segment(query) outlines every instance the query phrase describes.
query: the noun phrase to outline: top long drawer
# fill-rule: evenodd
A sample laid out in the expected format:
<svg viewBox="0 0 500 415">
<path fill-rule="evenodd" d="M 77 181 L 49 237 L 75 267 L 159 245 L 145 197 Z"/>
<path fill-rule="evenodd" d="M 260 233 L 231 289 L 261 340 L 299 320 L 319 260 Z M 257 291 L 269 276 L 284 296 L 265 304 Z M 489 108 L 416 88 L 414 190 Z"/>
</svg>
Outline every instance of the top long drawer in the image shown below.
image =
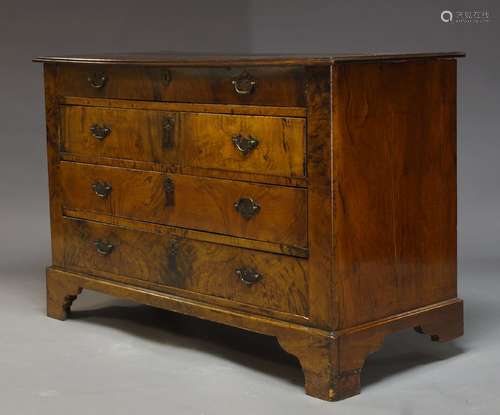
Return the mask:
<svg viewBox="0 0 500 415">
<path fill-rule="evenodd" d="M 305 105 L 305 82 L 304 69 L 300 67 L 255 67 L 246 69 L 238 68 L 176 68 L 86 65 L 61 65 L 58 78 L 59 95 L 66 96 L 180 102 L 213 103 L 283 106 L 300 107 Z"/>
</svg>

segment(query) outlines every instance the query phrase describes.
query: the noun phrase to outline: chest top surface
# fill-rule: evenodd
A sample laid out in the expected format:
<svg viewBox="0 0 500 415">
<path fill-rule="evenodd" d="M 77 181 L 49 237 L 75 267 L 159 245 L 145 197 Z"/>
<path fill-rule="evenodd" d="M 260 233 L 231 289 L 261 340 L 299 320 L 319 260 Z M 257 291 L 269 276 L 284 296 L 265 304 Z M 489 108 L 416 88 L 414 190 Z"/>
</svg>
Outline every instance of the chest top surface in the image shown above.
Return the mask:
<svg viewBox="0 0 500 415">
<path fill-rule="evenodd" d="M 170 51 L 162 51 L 164 52 L 119 53 L 43 56 L 35 58 L 34 62 L 53 63 L 76 63 L 99 64 L 155 65 L 184 66 L 223 66 L 268 65 L 329 65 L 337 61 L 351 62 L 360 61 L 414 59 L 439 58 L 454 58 L 466 56 L 463 52 L 398 53 L 362 53 L 340 54 L 292 54 L 288 55 L 282 54 L 250 54 L 246 55 L 181 53 Z"/>
</svg>

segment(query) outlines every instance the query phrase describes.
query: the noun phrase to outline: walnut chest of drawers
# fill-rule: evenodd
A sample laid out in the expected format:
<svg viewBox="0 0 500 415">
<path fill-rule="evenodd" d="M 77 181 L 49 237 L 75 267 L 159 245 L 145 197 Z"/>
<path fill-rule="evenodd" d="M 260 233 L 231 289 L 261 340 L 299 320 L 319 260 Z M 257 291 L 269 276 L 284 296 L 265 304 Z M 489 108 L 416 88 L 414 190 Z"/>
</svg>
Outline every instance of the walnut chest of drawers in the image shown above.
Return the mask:
<svg viewBox="0 0 500 415">
<path fill-rule="evenodd" d="M 447 341 L 463 334 L 463 303 L 457 298 L 456 267 L 456 59 L 461 53 L 433 54 L 308 56 L 208 56 L 149 54 L 37 58 L 44 66 L 53 265 L 47 269 L 47 315 L 63 320 L 81 289 L 89 289 L 276 337 L 283 348 L 298 358 L 304 372 L 306 393 L 323 399 L 338 400 L 360 392 L 360 372 L 367 356 L 378 349 L 387 334 L 412 327 L 436 340 Z"/>
</svg>

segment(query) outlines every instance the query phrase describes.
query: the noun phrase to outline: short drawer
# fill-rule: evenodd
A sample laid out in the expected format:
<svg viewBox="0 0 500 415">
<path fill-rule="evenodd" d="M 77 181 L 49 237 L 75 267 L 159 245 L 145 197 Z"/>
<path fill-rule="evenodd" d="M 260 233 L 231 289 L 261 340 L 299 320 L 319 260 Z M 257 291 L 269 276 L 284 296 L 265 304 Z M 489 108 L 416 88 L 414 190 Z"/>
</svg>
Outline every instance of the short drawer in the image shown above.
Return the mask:
<svg viewBox="0 0 500 415">
<path fill-rule="evenodd" d="M 74 96 L 178 102 L 221 103 L 249 105 L 290 106 L 305 106 L 305 82 L 304 69 L 300 67 L 266 67 L 234 68 L 182 68 L 93 65 L 66 65 L 59 66 L 58 85 L 59 93 L 63 96 Z"/>
<path fill-rule="evenodd" d="M 113 109 L 96 107 L 74 106 L 61 106 L 61 151 L 78 155 L 83 155 L 142 161 L 146 161 L 179 164 L 179 123 L 178 114 L 164 111 Z"/>
<path fill-rule="evenodd" d="M 181 116 L 182 122 L 184 163 L 192 167 L 217 169 L 291 177 L 305 177 L 305 156 L 306 152 L 305 119 L 284 117 L 272 117 L 186 113 Z"/>
<path fill-rule="evenodd" d="M 61 162 L 63 204 L 65 208 L 93 212 L 149 222 L 200 230 L 299 247 L 307 248 L 307 189 L 255 184 L 226 180 L 175 174 L 171 174 L 67 162 Z"/>
<path fill-rule="evenodd" d="M 182 238 L 167 234 L 160 234 L 134 230 L 99 223 L 67 218 L 64 222 L 64 262 L 65 268 L 113 278 L 113 275 L 128 277 L 156 284 L 168 286 L 266 308 L 299 315 L 306 315 L 307 307 L 307 291 L 306 260 L 290 257 Z"/>
<path fill-rule="evenodd" d="M 288 117 L 254 116 L 161 111 L 77 106 L 61 106 L 62 127 L 61 150 L 65 152 L 80 155 L 104 157 L 171 164 L 206 169 L 212 169 L 290 177 L 304 177 L 305 143 L 305 119 Z"/>
</svg>

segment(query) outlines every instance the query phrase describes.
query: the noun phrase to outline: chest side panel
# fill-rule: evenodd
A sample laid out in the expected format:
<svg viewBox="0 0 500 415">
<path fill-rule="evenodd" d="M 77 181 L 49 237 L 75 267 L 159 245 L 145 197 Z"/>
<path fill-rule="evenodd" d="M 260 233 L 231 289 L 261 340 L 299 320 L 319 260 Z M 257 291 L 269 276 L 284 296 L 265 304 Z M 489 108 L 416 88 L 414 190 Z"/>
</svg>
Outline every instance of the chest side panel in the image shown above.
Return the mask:
<svg viewBox="0 0 500 415">
<path fill-rule="evenodd" d="M 456 62 L 452 60 L 423 60 L 402 62 L 337 64 L 335 68 L 334 111 L 334 153 L 336 206 L 335 213 L 335 275 L 338 299 L 341 304 L 341 327 L 348 327 L 451 298 L 456 297 Z"/>
</svg>

